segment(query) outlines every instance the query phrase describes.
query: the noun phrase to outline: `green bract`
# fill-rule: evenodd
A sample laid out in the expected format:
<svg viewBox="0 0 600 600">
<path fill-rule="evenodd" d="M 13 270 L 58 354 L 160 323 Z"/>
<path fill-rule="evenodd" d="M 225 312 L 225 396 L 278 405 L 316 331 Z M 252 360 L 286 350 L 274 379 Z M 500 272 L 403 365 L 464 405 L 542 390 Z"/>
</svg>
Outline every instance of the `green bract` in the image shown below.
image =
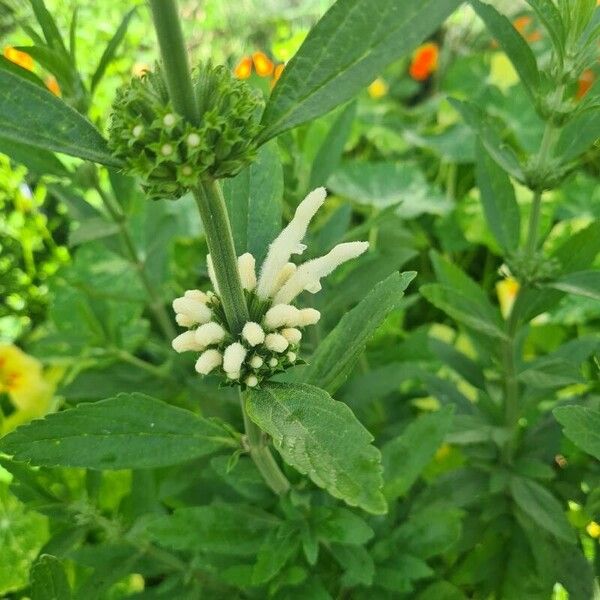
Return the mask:
<svg viewBox="0 0 600 600">
<path fill-rule="evenodd" d="M 222 178 L 235 176 L 256 157 L 255 139 L 259 130 L 259 97 L 248 85 L 235 79 L 224 66 L 213 66 L 209 63 L 199 67 L 193 74 L 194 90 L 200 116 L 200 123 L 190 123 L 176 113 L 169 99 L 167 88 L 160 69 L 133 79 L 117 93 L 109 129 L 110 146 L 116 157 L 125 163 L 124 171 L 141 178 L 144 191 L 152 198 L 178 198 L 203 177 Z"/>
</svg>

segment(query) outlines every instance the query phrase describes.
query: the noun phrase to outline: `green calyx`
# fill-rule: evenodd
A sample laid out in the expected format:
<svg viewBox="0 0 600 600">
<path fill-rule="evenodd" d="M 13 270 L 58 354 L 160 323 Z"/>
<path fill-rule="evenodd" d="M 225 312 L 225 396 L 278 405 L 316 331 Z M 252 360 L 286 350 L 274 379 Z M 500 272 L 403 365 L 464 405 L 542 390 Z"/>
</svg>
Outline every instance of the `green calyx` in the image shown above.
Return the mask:
<svg viewBox="0 0 600 600">
<path fill-rule="evenodd" d="M 246 83 L 235 79 L 224 66 L 213 66 L 209 63 L 195 70 L 193 74 L 194 91 L 200 117 L 199 123 L 191 123 L 175 113 L 160 69 L 133 80 L 117 92 L 109 129 L 109 143 L 114 154 L 125 163 L 125 171 L 140 178 L 145 192 L 152 198 L 178 198 L 203 177 L 217 179 L 235 176 L 256 157 L 255 140 L 260 128 L 259 121 L 260 98 Z"/>
</svg>

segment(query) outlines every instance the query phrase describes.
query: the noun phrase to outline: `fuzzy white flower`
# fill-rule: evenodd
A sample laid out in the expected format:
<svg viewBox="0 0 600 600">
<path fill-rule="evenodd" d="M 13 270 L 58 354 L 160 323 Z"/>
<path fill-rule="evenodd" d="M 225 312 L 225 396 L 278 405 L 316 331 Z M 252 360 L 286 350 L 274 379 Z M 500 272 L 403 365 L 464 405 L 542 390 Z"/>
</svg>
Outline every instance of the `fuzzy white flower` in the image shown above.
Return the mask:
<svg viewBox="0 0 600 600">
<path fill-rule="evenodd" d="M 195 335 L 196 331 L 186 331 L 173 339 L 172 344 L 173 349 L 177 352 L 180 353 L 188 351 L 199 351 L 204 349 L 204 346 L 197 341 Z"/>
<path fill-rule="evenodd" d="M 297 266 L 291 262 L 287 262 L 281 269 L 278 274 L 272 287 L 272 295 L 274 295 L 289 279 L 297 270 Z"/>
<path fill-rule="evenodd" d="M 222 354 L 218 350 L 210 349 L 202 353 L 196 362 L 195 366 L 195 370 L 202 375 L 206 375 L 222 364 L 223 360 Z"/>
<path fill-rule="evenodd" d="M 299 311 L 299 326 L 308 326 L 316 324 L 320 319 L 320 312 L 313 308 L 306 308 Z"/>
<path fill-rule="evenodd" d="M 252 347 L 256 346 L 260 344 L 264 341 L 265 337 L 265 333 L 261 326 L 257 323 L 253 322 L 247 322 L 244 326 L 242 330 L 242 336 Z"/>
<path fill-rule="evenodd" d="M 256 387 L 258 384 L 258 378 L 254 375 L 249 375 L 245 380 L 245 384 L 249 387 Z"/>
<path fill-rule="evenodd" d="M 263 358 L 261 356 L 255 355 L 250 359 L 249 363 L 250 365 L 253 369 L 258 369 L 263 366 L 264 362 Z"/>
<path fill-rule="evenodd" d="M 369 247 L 368 242 L 348 242 L 336 246 L 326 255 L 302 264 L 276 294 L 274 300 L 275 304 L 292 302 L 303 290 L 315 293 L 321 290 L 320 278 L 327 276 L 340 265 L 363 254 Z"/>
<path fill-rule="evenodd" d="M 325 189 L 321 187 L 309 193 L 303 201 L 299 204 L 291 221 L 271 244 L 261 270 L 257 288 L 257 294 L 262 300 L 271 296 L 277 278 L 281 270 L 286 264 L 292 254 L 301 254 L 306 248 L 301 242 L 305 235 L 309 224 L 314 215 L 324 202 L 326 195 Z"/>
<path fill-rule="evenodd" d="M 253 291 L 255 288 L 257 283 L 255 265 L 255 259 L 251 253 L 246 253 L 237 258 L 238 268 L 243 289 L 249 291 Z"/>
<path fill-rule="evenodd" d="M 226 347 L 223 356 L 223 369 L 231 379 L 237 379 L 240 373 L 241 367 L 246 357 L 247 351 L 245 347 L 240 342 L 235 342 Z"/>
<path fill-rule="evenodd" d="M 176 313 L 176 320 L 179 325 L 189 327 L 196 324 L 203 324 L 209 322 L 212 316 L 212 311 L 206 304 L 207 296 L 198 290 L 187 290 L 183 297 L 176 298 L 172 303 L 173 309 Z"/>
<path fill-rule="evenodd" d="M 298 324 L 299 314 L 299 310 L 294 306 L 287 304 L 276 304 L 267 311 L 264 318 L 264 323 L 267 329 L 273 330 L 285 326 L 292 327 Z"/>
<path fill-rule="evenodd" d="M 222 326 L 215 322 L 209 322 L 199 327 L 195 332 L 195 341 L 203 348 L 213 344 L 217 344 L 224 340 L 226 333 L 225 329 Z"/>
<path fill-rule="evenodd" d="M 283 328 L 280 332 L 286 339 L 289 343 L 294 345 L 298 344 L 301 340 L 302 334 L 300 330 L 296 328 Z"/>
<path fill-rule="evenodd" d="M 288 348 L 289 344 L 285 337 L 277 333 L 271 333 L 266 336 L 265 341 L 265 346 L 271 351 L 279 353 L 283 353 Z"/>
<path fill-rule="evenodd" d="M 294 363 L 296 361 L 297 357 L 296 353 L 290 351 L 290 352 L 287 353 L 287 359 L 292 363 Z"/>
</svg>

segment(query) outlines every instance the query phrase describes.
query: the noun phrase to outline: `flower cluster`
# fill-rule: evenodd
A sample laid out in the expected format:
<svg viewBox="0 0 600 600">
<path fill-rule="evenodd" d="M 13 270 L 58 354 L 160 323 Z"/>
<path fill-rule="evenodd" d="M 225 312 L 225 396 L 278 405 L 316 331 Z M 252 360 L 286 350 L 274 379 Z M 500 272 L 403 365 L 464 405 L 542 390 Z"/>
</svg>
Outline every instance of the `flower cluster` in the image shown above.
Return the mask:
<svg viewBox="0 0 600 600">
<path fill-rule="evenodd" d="M 297 208 L 293 218 L 272 243 L 257 277 L 254 257 L 249 252 L 238 258 L 238 269 L 247 300 L 250 316 L 239 335 L 229 332 L 222 308 L 210 255 L 206 258 L 213 291 L 190 290 L 173 302 L 177 323 L 189 329 L 173 339 L 173 348 L 178 352 L 192 351 L 200 353 L 195 367 L 197 372 L 203 375 L 219 371 L 228 383 L 251 387 L 255 387 L 275 373 L 286 369 L 297 363 L 303 327 L 318 323 L 321 314 L 313 308 L 299 309 L 292 303 L 303 290 L 314 294 L 321 289 L 320 281 L 342 263 L 357 257 L 367 250 L 368 242 L 350 242 L 337 245 L 326 255 L 306 262 L 298 266 L 289 260 L 292 254 L 300 254 L 307 248 L 302 242 L 312 218 L 324 202 L 326 195 L 325 188 L 318 188 L 309 194 Z"/>
<path fill-rule="evenodd" d="M 275 65 L 265 53 L 258 51 L 249 56 L 243 56 L 233 71 L 236 78 L 244 80 L 250 78 L 254 69 L 257 75 L 262 78 L 271 77 L 270 85 L 271 89 L 278 81 L 286 64 L 282 63 Z"/>
<path fill-rule="evenodd" d="M 145 192 L 152 198 L 178 198 L 204 175 L 219 178 L 234 176 L 255 158 L 256 146 L 254 142 L 259 130 L 259 97 L 247 84 L 234 78 L 224 66 L 213 67 L 209 62 L 193 72 L 194 88 L 200 119 L 198 124 L 192 124 L 174 112 L 160 68 L 155 72 L 146 72 L 118 91 L 114 104 L 109 132 L 111 149 L 117 157 L 123 160 L 127 171 L 141 178 Z"/>
</svg>

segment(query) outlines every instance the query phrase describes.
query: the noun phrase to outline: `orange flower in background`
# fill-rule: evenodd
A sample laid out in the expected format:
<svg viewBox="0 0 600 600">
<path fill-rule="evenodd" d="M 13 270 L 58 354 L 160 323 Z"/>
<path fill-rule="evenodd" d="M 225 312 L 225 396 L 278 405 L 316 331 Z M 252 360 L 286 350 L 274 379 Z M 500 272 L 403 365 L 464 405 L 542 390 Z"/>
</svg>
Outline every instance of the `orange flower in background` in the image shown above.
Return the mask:
<svg viewBox="0 0 600 600">
<path fill-rule="evenodd" d="M 409 73 L 412 78 L 418 81 L 423 81 L 428 78 L 431 74 L 437 70 L 439 54 L 439 48 L 437 44 L 433 42 L 429 42 L 418 47 L 413 54 L 412 61 L 409 69 Z"/>
<path fill-rule="evenodd" d="M 150 68 L 148 64 L 144 63 L 135 63 L 132 68 L 131 71 L 133 76 L 137 77 L 141 77 L 145 74 L 150 72 Z"/>
<path fill-rule="evenodd" d="M 283 71 L 285 67 L 285 63 L 279 63 L 274 69 L 273 75 L 270 86 L 272 88 L 274 87 L 280 78 Z"/>
<path fill-rule="evenodd" d="M 496 290 L 500 306 L 501 312 L 504 318 L 507 318 L 510 314 L 520 288 L 519 282 L 513 278 L 509 277 L 496 283 Z"/>
<path fill-rule="evenodd" d="M 518 32 L 529 42 L 534 42 L 539 41 L 542 37 L 540 30 L 529 31 L 530 27 L 533 23 L 532 16 L 525 15 L 516 18 L 513 22 L 513 25 Z"/>
<path fill-rule="evenodd" d="M 586 69 L 582 73 L 578 82 L 578 87 L 575 96 L 578 100 L 582 98 L 589 92 L 595 81 L 595 76 L 594 72 L 590 69 Z"/>
<path fill-rule="evenodd" d="M 269 59 L 267 55 L 262 52 L 258 51 L 253 53 L 252 58 L 255 70 L 257 74 L 261 77 L 265 77 L 270 76 L 273 72 L 275 67 L 273 62 Z"/>
<path fill-rule="evenodd" d="M 234 75 L 239 79 L 247 79 L 251 76 L 253 63 L 251 57 L 245 55 L 240 61 L 234 70 Z"/>
<path fill-rule="evenodd" d="M 45 80 L 46 87 L 51 91 L 54 95 L 59 96 L 61 95 L 61 90 L 59 85 L 55 77 L 53 76 L 48 76 Z"/>
<path fill-rule="evenodd" d="M 11 46 L 8 46 L 4 48 L 3 54 L 5 58 L 21 67 L 30 71 L 32 71 L 34 65 L 32 57 L 30 55 Z"/>
</svg>

